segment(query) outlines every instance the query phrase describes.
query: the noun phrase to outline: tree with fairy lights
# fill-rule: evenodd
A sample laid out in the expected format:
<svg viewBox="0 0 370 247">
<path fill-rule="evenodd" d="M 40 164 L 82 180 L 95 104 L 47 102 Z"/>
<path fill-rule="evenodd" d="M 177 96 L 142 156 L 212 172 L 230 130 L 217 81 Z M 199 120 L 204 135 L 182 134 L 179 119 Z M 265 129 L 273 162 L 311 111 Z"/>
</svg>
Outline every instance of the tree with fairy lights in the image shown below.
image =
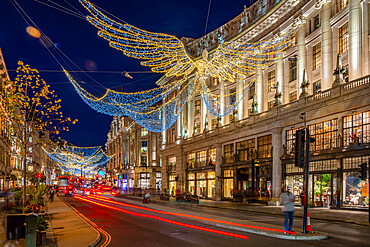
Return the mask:
<svg viewBox="0 0 370 247">
<path fill-rule="evenodd" d="M 16 145 L 20 148 L 20 152 L 22 160 L 23 174 L 23 205 L 26 205 L 26 186 L 27 156 L 30 151 L 31 140 L 36 137 L 36 144 L 32 144 L 33 146 L 38 145 L 47 145 L 42 140 L 42 136 L 46 133 L 51 137 L 58 135 L 60 131 L 69 131 L 67 125 L 76 123 L 77 119 L 72 120 L 70 117 L 65 117 L 61 111 L 61 101 L 50 87 L 40 76 L 37 70 L 19 61 L 18 64 L 19 66 L 16 71 L 16 77 L 14 81 L 7 81 L 4 92 L 4 103 L 9 111 L 8 111 L 11 122 L 12 132 Z"/>
</svg>

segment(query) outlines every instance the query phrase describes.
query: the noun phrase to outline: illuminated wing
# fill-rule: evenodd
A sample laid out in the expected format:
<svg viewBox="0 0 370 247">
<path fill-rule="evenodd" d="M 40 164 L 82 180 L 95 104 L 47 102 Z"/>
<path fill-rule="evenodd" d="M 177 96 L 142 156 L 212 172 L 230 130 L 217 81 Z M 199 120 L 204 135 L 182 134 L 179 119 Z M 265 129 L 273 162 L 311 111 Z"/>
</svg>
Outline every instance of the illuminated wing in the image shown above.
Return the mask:
<svg viewBox="0 0 370 247">
<path fill-rule="evenodd" d="M 141 65 L 151 67 L 152 72 L 163 73 L 168 77 L 173 76 L 189 75 L 195 68 L 195 65 L 192 60 L 187 54 L 182 42 L 174 36 L 166 34 L 149 32 L 135 27 L 126 23 L 124 24 L 117 22 L 109 18 L 100 11 L 92 4 L 86 0 L 80 0 L 80 2 L 93 16 L 87 16 L 87 20 L 99 30 L 98 35 L 108 41 L 110 46 L 123 52 L 124 55 L 142 60 Z"/>
<path fill-rule="evenodd" d="M 221 78 L 222 80 L 232 81 L 237 77 L 244 78 L 249 74 L 254 72 L 256 68 L 265 68 L 276 62 L 279 57 L 292 45 L 294 44 L 294 37 L 298 28 L 295 28 L 288 32 L 288 33 L 277 39 L 266 41 L 262 41 L 255 43 L 237 42 L 239 41 L 227 42 L 220 45 L 219 46 L 208 64 L 208 71 L 212 76 Z"/>
</svg>

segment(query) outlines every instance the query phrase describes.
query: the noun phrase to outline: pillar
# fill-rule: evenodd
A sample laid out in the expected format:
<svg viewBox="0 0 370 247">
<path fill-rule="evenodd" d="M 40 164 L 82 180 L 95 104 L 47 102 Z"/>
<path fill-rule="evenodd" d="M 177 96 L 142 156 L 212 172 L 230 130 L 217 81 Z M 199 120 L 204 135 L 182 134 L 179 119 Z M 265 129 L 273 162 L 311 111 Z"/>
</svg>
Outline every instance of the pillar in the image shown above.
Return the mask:
<svg viewBox="0 0 370 247">
<path fill-rule="evenodd" d="M 297 41 L 297 91 L 297 95 L 298 97 L 301 93 L 301 89 L 300 87 L 302 83 L 303 79 L 304 70 L 307 69 L 307 51 L 305 42 L 306 30 L 306 23 L 301 23 L 300 28 L 297 33 L 296 37 Z"/>
<path fill-rule="evenodd" d="M 222 196 L 222 175 L 221 171 L 222 159 L 222 144 L 216 144 L 216 157 L 215 174 L 216 178 L 215 179 L 215 188 L 216 200 L 219 201 L 221 200 Z"/>
<path fill-rule="evenodd" d="M 206 117 L 208 109 L 207 109 L 205 101 L 203 97 L 201 97 L 201 132 L 205 131 L 205 124 L 207 120 Z"/>
<path fill-rule="evenodd" d="M 182 136 L 183 135 L 182 131 L 183 127 L 182 129 L 183 123 L 183 111 L 182 111 L 178 114 L 177 123 L 177 134 L 176 139 L 179 140 Z"/>
<path fill-rule="evenodd" d="M 225 111 L 225 84 L 224 80 L 220 79 L 220 84 L 219 88 L 220 94 L 220 115 L 223 116 L 225 112 L 224 109 Z M 221 122 L 222 125 L 226 124 L 225 123 L 225 117 L 222 117 Z"/>
<path fill-rule="evenodd" d="M 161 157 L 162 161 L 162 165 L 161 169 L 162 177 L 162 190 L 166 189 L 168 192 L 169 187 L 168 178 L 167 165 L 168 167 L 168 157 L 163 157 L 163 156 Z"/>
<path fill-rule="evenodd" d="M 273 160 L 272 169 L 272 197 L 279 197 L 281 193 L 282 189 L 282 170 L 281 161 L 280 157 L 282 156 L 282 128 L 276 128 L 272 129 L 272 143 L 273 151 L 272 156 Z"/>
<path fill-rule="evenodd" d="M 185 184 L 186 180 L 185 176 L 185 172 L 184 163 L 185 165 L 183 157 L 182 152 L 180 154 L 176 155 L 176 176 L 178 177 L 178 181 L 176 183 L 176 190 L 180 190 L 180 193 L 184 193 L 185 191 Z"/>
<path fill-rule="evenodd" d="M 284 100 L 284 94 L 283 89 L 286 87 L 284 77 L 284 61 L 282 55 L 277 61 L 276 65 L 276 69 L 275 71 L 276 75 L 275 84 L 278 85 L 277 91 L 281 93 L 282 95 L 282 97 L 280 99 L 283 105 L 284 104 L 289 103 Z"/>
<path fill-rule="evenodd" d="M 264 108 L 263 103 L 263 72 L 261 68 L 257 68 L 259 69 L 256 69 L 256 80 L 255 85 L 257 104 L 257 109 L 258 113 L 260 113 L 262 112 Z"/>
<path fill-rule="evenodd" d="M 244 116 L 243 111 L 243 102 L 242 98 L 245 92 L 243 89 L 244 87 L 244 80 L 238 79 L 237 82 L 236 90 L 237 92 L 236 98 L 237 102 L 239 102 L 237 107 L 238 115 L 237 113 L 238 118 L 235 120 L 239 120 L 243 119 Z"/>
<path fill-rule="evenodd" d="M 330 1 L 322 4 L 320 16 L 321 20 L 321 76 L 322 80 L 321 81 L 321 90 L 323 91 L 331 88 L 333 81 L 333 58 L 332 53 L 333 55 L 332 44 L 333 41 L 332 36 L 332 31 L 330 22 L 332 5 Z"/>
<path fill-rule="evenodd" d="M 162 131 L 163 129 L 162 134 L 162 146 L 166 145 L 166 118 L 165 113 L 166 115 L 164 108 L 162 111 Z"/>
<path fill-rule="evenodd" d="M 348 57 L 349 65 L 349 80 L 357 79 L 357 78 L 361 77 L 361 66 L 362 68 L 361 59 L 361 43 L 362 23 L 361 25 L 362 19 L 362 12 L 360 2 L 360 0 L 349 0 L 349 21 L 348 25 L 349 45 Z"/>
</svg>

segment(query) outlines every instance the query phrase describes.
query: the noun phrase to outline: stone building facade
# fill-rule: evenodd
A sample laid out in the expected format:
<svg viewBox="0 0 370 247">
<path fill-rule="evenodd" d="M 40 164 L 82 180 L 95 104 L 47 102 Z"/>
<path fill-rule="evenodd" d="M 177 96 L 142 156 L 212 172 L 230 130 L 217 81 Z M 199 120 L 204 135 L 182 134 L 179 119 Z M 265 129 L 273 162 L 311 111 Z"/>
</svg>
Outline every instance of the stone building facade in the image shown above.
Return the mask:
<svg viewBox="0 0 370 247">
<path fill-rule="evenodd" d="M 2 103 L 4 99 L 0 99 L 0 112 L 1 110 L 0 117 L 0 188 L 8 188 L 9 186 L 10 174 L 11 170 L 10 166 L 11 156 L 11 124 L 10 119 L 6 117 L 8 111 Z M 6 81 L 9 80 L 9 76 L 6 67 L 5 63 L 1 49 L 0 50 L 0 90 L 4 91 L 6 85 Z"/>
<path fill-rule="evenodd" d="M 111 127 L 108 134 L 108 139 L 105 145 L 106 149 L 108 155 L 115 155 L 111 160 L 106 163 L 108 180 L 113 186 L 117 186 L 127 192 L 133 191 L 135 189 L 160 189 L 162 182 L 159 156 L 160 142 L 160 133 L 153 133 L 142 127 L 127 117 L 114 117 L 111 123 Z"/>
<path fill-rule="evenodd" d="M 366 206 L 366 192 L 369 186 L 365 179 L 359 179 L 360 164 L 369 162 L 370 146 L 370 56 L 369 16 L 370 6 L 368 0 L 317 0 L 259 0 L 233 20 L 211 33 L 197 40 L 183 39 L 190 55 L 197 56 L 213 42 L 214 36 L 225 40 L 238 39 L 250 42 L 270 39 L 277 35 L 282 35 L 293 27 L 301 26 L 295 37 L 295 45 L 288 49 L 283 57 L 266 69 L 258 69 L 245 80 L 237 79 L 233 84 L 216 78 L 208 78 L 207 82 L 212 92 L 221 95 L 235 92 L 237 100 L 242 97 L 239 89 L 254 79 L 249 93 L 233 113 L 220 119 L 209 114 L 201 95 L 196 95 L 185 107 L 175 124 L 162 133 L 161 155 L 162 163 L 162 187 L 167 188 L 171 194 L 187 192 L 206 198 L 216 200 L 243 200 L 248 190 L 267 193 L 275 199 L 279 196 L 284 186 L 291 186 L 297 199 L 303 187 L 303 171 L 294 166 L 294 136 L 297 129 L 307 126 L 311 134 L 316 140 L 311 146 L 309 188 L 310 204 L 317 206 L 337 207 L 344 206 Z M 164 83 L 158 80 L 159 86 Z M 228 101 L 236 100 L 229 97 Z"/>
</svg>

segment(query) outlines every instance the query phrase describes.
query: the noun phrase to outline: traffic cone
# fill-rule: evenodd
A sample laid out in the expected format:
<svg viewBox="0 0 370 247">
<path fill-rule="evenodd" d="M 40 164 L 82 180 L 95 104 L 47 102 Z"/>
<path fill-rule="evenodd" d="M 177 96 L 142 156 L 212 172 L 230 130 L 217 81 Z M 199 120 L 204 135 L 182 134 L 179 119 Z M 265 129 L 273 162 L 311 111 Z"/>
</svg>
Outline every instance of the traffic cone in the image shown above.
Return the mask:
<svg viewBox="0 0 370 247">
<path fill-rule="evenodd" d="M 311 227 L 310 220 L 309 210 L 308 212 L 307 210 L 307 217 L 306 232 L 309 233 L 314 233 L 314 232 Z"/>
</svg>

